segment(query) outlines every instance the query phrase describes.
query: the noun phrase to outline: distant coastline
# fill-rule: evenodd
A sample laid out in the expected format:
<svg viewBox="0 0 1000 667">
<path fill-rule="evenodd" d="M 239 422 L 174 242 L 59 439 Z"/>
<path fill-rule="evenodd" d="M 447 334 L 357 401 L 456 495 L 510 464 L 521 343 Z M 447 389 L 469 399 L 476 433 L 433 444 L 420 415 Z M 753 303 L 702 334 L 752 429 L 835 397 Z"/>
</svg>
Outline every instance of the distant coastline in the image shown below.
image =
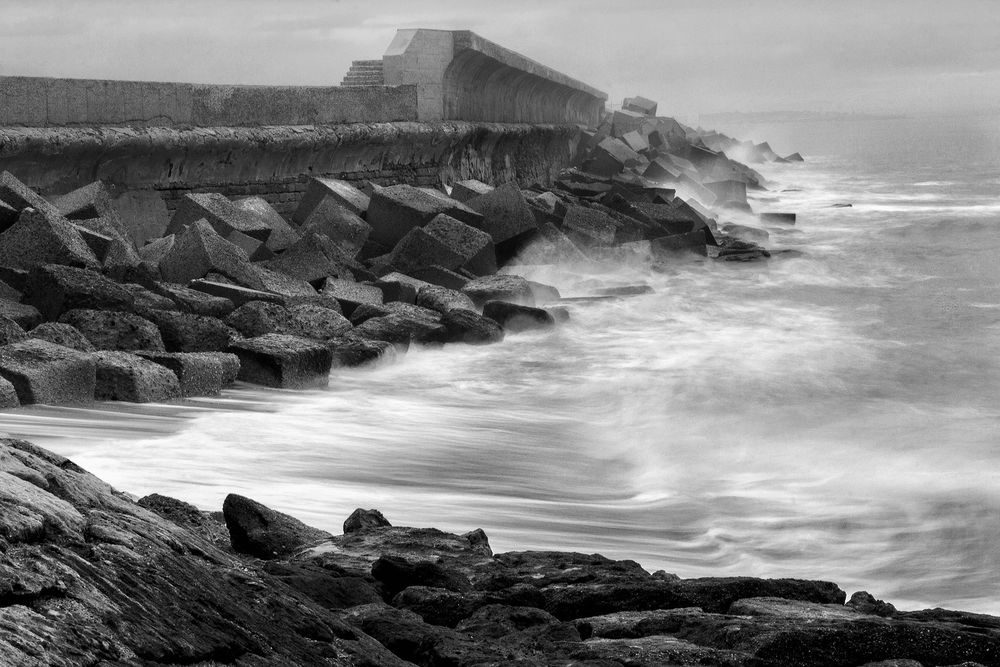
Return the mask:
<svg viewBox="0 0 1000 667">
<path fill-rule="evenodd" d="M 699 115 L 699 124 L 704 125 L 716 124 L 779 123 L 811 121 L 859 121 L 904 119 L 905 115 L 834 112 L 796 111 L 783 111 L 749 112 L 724 112 Z"/>
</svg>

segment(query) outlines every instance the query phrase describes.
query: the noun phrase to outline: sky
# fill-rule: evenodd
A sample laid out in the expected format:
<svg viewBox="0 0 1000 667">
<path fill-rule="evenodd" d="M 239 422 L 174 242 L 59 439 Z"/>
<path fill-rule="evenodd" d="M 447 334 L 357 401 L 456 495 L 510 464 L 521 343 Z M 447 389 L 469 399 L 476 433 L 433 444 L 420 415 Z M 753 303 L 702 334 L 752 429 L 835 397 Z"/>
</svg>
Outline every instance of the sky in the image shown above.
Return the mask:
<svg viewBox="0 0 1000 667">
<path fill-rule="evenodd" d="M 639 94 L 660 102 L 660 113 L 696 121 L 699 114 L 782 110 L 860 113 L 915 113 L 996 111 L 1000 106 L 1000 0 L 839 0 L 620 0 L 530 0 L 444 2 L 422 0 L 0 0 L 0 74 L 241 84 L 337 85 L 353 59 L 380 58 L 399 27 L 470 29 L 484 37 L 607 92 L 611 103 L 620 105 L 623 97 Z"/>
</svg>

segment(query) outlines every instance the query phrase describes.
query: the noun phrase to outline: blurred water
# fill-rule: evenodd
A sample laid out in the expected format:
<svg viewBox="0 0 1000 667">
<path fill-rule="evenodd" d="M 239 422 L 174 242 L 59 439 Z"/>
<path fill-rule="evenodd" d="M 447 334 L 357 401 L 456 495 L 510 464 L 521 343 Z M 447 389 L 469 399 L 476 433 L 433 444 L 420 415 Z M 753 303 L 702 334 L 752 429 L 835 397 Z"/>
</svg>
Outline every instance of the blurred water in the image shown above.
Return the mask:
<svg viewBox="0 0 1000 667">
<path fill-rule="evenodd" d="M 802 151 L 807 164 L 763 167 L 772 187 L 754 203 L 755 210 L 798 211 L 794 229 L 773 228 L 770 246 L 802 251 L 764 264 L 728 265 L 693 257 L 656 272 L 643 262 L 598 273 L 529 269 L 529 276 L 555 284 L 567 295 L 586 293 L 595 286 L 647 282 L 656 293 L 624 300 L 572 304 L 572 320 L 554 333 L 511 335 L 501 346 L 414 350 L 398 365 L 335 373 L 328 391 L 282 392 L 239 387 L 221 397 L 165 406 L 101 406 L 96 409 L 33 408 L 0 414 L 0 430 L 50 447 L 134 495 L 161 492 L 216 510 L 227 492 L 243 493 L 333 532 L 354 507 L 378 507 L 395 523 L 463 531 L 482 526 L 496 550 L 548 548 L 598 552 L 687 576 L 734 574 L 830 578 L 849 591 L 865 589 L 904 608 L 937 605 L 1000 613 L 1000 247 L 1000 118 L 977 118 L 789 124 L 767 128 L 718 128 L 741 137 L 769 140 L 779 153 Z"/>
</svg>

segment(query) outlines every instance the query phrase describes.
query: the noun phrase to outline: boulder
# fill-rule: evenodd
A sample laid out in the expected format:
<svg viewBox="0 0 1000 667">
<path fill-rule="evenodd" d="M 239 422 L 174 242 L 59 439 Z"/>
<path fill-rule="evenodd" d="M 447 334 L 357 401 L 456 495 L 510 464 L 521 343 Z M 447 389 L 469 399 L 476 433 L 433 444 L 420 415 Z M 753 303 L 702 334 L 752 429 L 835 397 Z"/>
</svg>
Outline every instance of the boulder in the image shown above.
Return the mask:
<svg viewBox="0 0 1000 667">
<path fill-rule="evenodd" d="M 0 298 L 0 316 L 5 317 L 15 322 L 24 329 L 28 330 L 35 327 L 42 319 L 41 314 L 38 309 L 31 305 L 11 301 L 4 298 Z"/>
<path fill-rule="evenodd" d="M 65 194 L 54 197 L 52 203 L 64 217 L 71 220 L 80 221 L 89 221 L 100 220 L 115 230 L 115 235 L 131 242 L 128 230 L 114 204 L 113 197 L 107 186 L 101 181 L 94 182 Z"/>
<path fill-rule="evenodd" d="M 321 284 L 327 277 L 354 280 L 354 273 L 340 257 L 336 256 L 332 243 L 328 237 L 312 232 L 306 232 L 303 237 L 281 255 L 265 264 L 269 268 L 308 282 L 314 286 Z"/>
<path fill-rule="evenodd" d="M 95 364 L 91 354 L 87 354 L 42 340 L 30 339 L 0 347 L 0 375 L 12 384 L 22 405 L 40 403 L 56 405 L 69 405 L 89 403 L 94 400 L 95 384 Z"/>
<path fill-rule="evenodd" d="M 83 334 L 97 350 L 119 350 L 124 351 L 141 350 L 164 351 L 164 344 L 157 327 L 153 322 L 134 314 L 115 311 L 106 311 L 87 309 L 75 309 L 60 315 L 59 322 L 71 325 Z"/>
<path fill-rule="evenodd" d="M 189 288 L 214 297 L 222 298 L 237 307 L 251 301 L 267 301 L 280 304 L 285 303 L 285 298 L 275 293 L 228 283 L 205 279 L 201 279 L 190 282 Z"/>
<path fill-rule="evenodd" d="M 291 308 L 291 313 L 297 335 L 312 339 L 325 341 L 342 336 L 352 329 L 352 323 L 337 310 L 311 304 L 302 304 Z"/>
<path fill-rule="evenodd" d="M 470 297 L 456 290 L 434 285 L 428 285 L 419 289 L 415 304 L 444 314 L 453 309 L 458 308 L 476 311 L 476 306 Z"/>
<path fill-rule="evenodd" d="M 223 385 L 223 365 L 220 359 L 207 354 L 199 353 L 177 353 L 140 351 L 135 353 L 140 357 L 159 365 L 173 373 L 178 383 L 179 394 L 185 397 L 196 396 L 215 395 L 219 393 Z"/>
<path fill-rule="evenodd" d="M 363 338 L 352 336 L 332 339 L 325 341 L 333 356 L 332 363 L 332 368 L 351 367 L 356 367 L 383 361 L 393 361 L 396 357 L 396 346 L 390 342 Z"/>
<path fill-rule="evenodd" d="M 617 226 L 612 218 L 605 213 L 596 209 L 579 206 L 570 206 L 563 221 L 562 231 L 574 242 L 586 246 L 605 246 L 612 245 L 615 241 Z"/>
<path fill-rule="evenodd" d="M 353 335 L 367 339 L 383 341 L 406 347 L 412 341 L 419 341 L 425 340 L 440 342 L 440 336 L 446 331 L 440 324 L 419 318 L 396 313 L 371 318 L 354 327 Z"/>
<path fill-rule="evenodd" d="M 271 560 L 266 562 L 263 567 L 265 571 L 283 583 L 307 596 L 325 609 L 336 610 L 372 603 L 382 603 L 382 599 L 370 578 L 352 576 L 329 570 L 310 563 Z M 361 664 L 371 663 L 372 658 L 367 655 Z M 393 667 L 405 667 L 401 660 Z M 388 666 L 392 663 L 379 662 Z"/>
<path fill-rule="evenodd" d="M 375 241 L 393 248 L 412 228 L 424 226 L 441 212 L 475 227 L 482 218 L 480 214 L 463 204 L 442 195 L 436 195 L 408 185 L 394 185 L 374 190 L 372 194 L 367 214 L 367 221 L 372 227 L 371 239 Z"/>
<path fill-rule="evenodd" d="M 577 245 L 552 223 L 545 223 L 539 230 L 539 235 L 520 251 L 518 258 L 521 264 L 567 264 L 571 263 L 588 264 L 592 261 L 583 253 Z"/>
<path fill-rule="evenodd" d="M 461 258 L 460 266 L 476 275 L 489 275 L 495 273 L 497 269 L 495 249 L 492 237 L 487 233 L 444 214 L 437 216 L 423 228 L 425 232 L 438 240 Z M 442 262 L 432 262 L 443 266 L 447 265 Z M 394 264 L 404 272 L 406 270 Z"/>
<path fill-rule="evenodd" d="M 446 269 L 456 269 L 464 262 L 465 258 L 449 246 L 422 228 L 416 227 L 408 232 L 396 245 L 387 258 L 389 265 L 401 272 L 413 274 L 416 270 L 434 265 L 440 266 Z"/>
<path fill-rule="evenodd" d="M 138 403 L 161 402 L 177 398 L 180 394 L 180 387 L 177 377 L 169 369 L 136 355 L 120 351 L 97 351 L 93 356 L 96 367 L 96 376 L 95 397 L 99 400 L 108 400 Z"/>
<path fill-rule="evenodd" d="M 226 350 L 232 340 L 239 338 L 240 334 L 216 318 L 174 311 L 150 311 L 146 316 L 158 326 L 166 350 L 170 352 L 206 352 Z"/>
<path fill-rule="evenodd" d="M 333 353 L 326 345 L 307 339 L 289 335 L 272 333 L 250 339 L 234 341 L 228 349 L 240 358 L 239 380 L 271 387 L 290 388 L 322 387 L 328 385 Z"/>
<path fill-rule="evenodd" d="M 356 258 L 361 252 L 371 232 L 371 226 L 362 219 L 358 213 L 343 205 L 338 198 L 328 194 L 301 223 L 301 231 L 303 235 L 311 232 L 325 235 L 350 258 Z"/>
<path fill-rule="evenodd" d="M 329 537 L 329 533 L 313 528 L 290 516 L 269 508 L 262 504 L 251 499 L 237 494 L 228 494 L 224 501 L 223 515 L 228 528 L 233 549 L 238 552 L 266 560 L 288 556 L 305 546 L 322 540 Z"/>
<path fill-rule="evenodd" d="M 24 329 L 18 323 L 11 319 L 4 316 L 0 315 L 0 346 L 18 342 L 25 340 L 28 336 Z"/>
<path fill-rule="evenodd" d="M 637 153 L 649 150 L 650 146 L 646 138 L 637 130 L 633 130 L 623 135 L 622 140 L 630 148 Z"/>
<path fill-rule="evenodd" d="M 224 318 L 236 308 L 235 304 L 228 298 L 212 295 L 203 291 L 192 289 L 181 285 L 160 282 L 153 284 L 152 289 L 157 293 L 171 300 L 180 311 L 218 318 Z"/>
<path fill-rule="evenodd" d="M 341 180 L 329 178 L 311 178 L 305 192 L 295 212 L 292 216 L 292 221 L 300 225 L 304 224 L 306 220 L 325 200 L 330 199 L 338 203 L 356 215 L 364 216 L 369 206 L 370 198 L 359 189 L 347 182 Z"/>
<path fill-rule="evenodd" d="M 273 253 L 285 250 L 299 239 L 300 233 L 296 230 L 262 197 L 254 196 L 232 201 L 233 205 L 248 216 L 252 217 L 271 230 L 267 237 L 265 244 L 266 248 Z"/>
<path fill-rule="evenodd" d="M 0 173 L 0 199 L 10 208 L 19 213 L 28 208 L 32 208 L 46 215 L 55 216 L 60 215 L 58 208 L 39 195 L 6 170 Z M 0 231 L 5 230 L 1 226 Z"/>
<path fill-rule="evenodd" d="M 369 284 L 380 289 L 383 295 L 383 303 L 398 302 L 412 304 L 416 301 L 417 287 L 411 282 L 399 280 L 389 280 L 385 277 Z"/>
<path fill-rule="evenodd" d="M 186 283 L 192 280 L 202 278 L 211 272 L 219 273 L 243 285 L 258 287 L 256 275 L 252 271 L 249 257 L 243 249 L 225 239 L 203 219 L 193 221 L 177 232 L 174 244 L 162 257 L 159 267 L 164 280 L 175 283 Z"/>
<path fill-rule="evenodd" d="M 193 352 L 188 354 L 193 355 L 216 362 L 220 365 L 221 369 L 223 387 L 237 382 L 240 366 L 239 358 L 234 354 L 220 351 L 209 351 L 207 352 Z"/>
<path fill-rule="evenodd" d="M 135 298 L 128 290 L 98 273 L 84 269 L 51 264 L 32 268 L 28 275 L 25 287 L 24 301 L 38 309 L 43 318 L 48 321 L 56 320 L 66 311 L 77 309 L 112 310 L 122 312 L 134 312 Z"/>
<path fill-rule="evenodd" d="M 465 203 L 471 199 L 489 192 L 493 190 L 494 187 L 475 179 L 468 179 L 466 180 L 457 181 L 452 184 L 450 196 L 457 201 Z"/>
<path fill-rule="evenodd" d="M 20 407 L 20 402 L 18 398 L 16 390 L 13 384 L 0 375 L 0 409 L 15 408 Z"/>
<path fill-rule="evenodd" d="M 606 136 L 593 150 L 585 165 L 588 172 L 598 175 L 608 177 L 620 173 L 625 169 L 638 166 L 641 162 L 641 156 L 620 139 Z"/>
<path fill-rule="evenodd" d="M 656 116 L 657 106 L 657 102 L 648 99 L 641 96 L 625 97 L 622 107 L 623 110 L 641 114 L 645 116 Z"/>
<path fill-rule="evenodd" d="M 364 530 L 368 530 L 391 526 L 390 523 L 379 510 L 375 509 L 366 510 L 358 507 L 345 521 L 343 525 L 343 530 L 344 534 L 356 532 Z"/>
<path fill-rule="evenodd" d="M 630 131 L 641 129 L 648 118 L 645 113 L 634 111 L 627 109 L 614 110 L 611 120 L 612 124 L 612 132 L 614 137 L 620 137 Z"/>
<path fill-rule="evenodd" d="M 503 330 L 498 323 L 473 311 L 456 308 L 449 311 L 442 316 L 441 323 L 447 330 L 447 342 L 456 342 L 477 345 L 497 343 L 503 340 L 504 336 Z"/>
<path fill-rule="evenodd" d="M 167 297 L 152 291 L 141 285 L 133 283 L 122 283 L 122 287 L 128 291 L 134 297 L 134 308 L 136 313 L 140 315 L 151 310 L 181 310 L 174 301 Z"/>
<path fill-rule="evenodd" d="M 344 314 L 349 316 L 358 305 L 363 304 L 381 305 L 383 297 L 382 290 L 374 286 L 341 279 L 327 278 L 323 284 L 320 293 L 334 297 L 340 305 Z"/>
<path fill-rule="evenodd" d="M 228 242 L 242 249 L 246 254 L 250 261 L 255 262 L 267 260 L 274 257 L 274 252 L 269 249 L 264 242 L 237 231 L 232 231 L 224 237 Z"/>
<path fill-rule="evenodd" d="M 181 198 L 167 228 L 166 233 L 182 236 L 185 228 L 192 226 L 198 221 L 203 221 L 215 231 L 218 236 L 227 237 L 233 232 L 238 232 L 265 243 L 272 231 L 264 219 L 239 207 L 223 195 L 218 193 L 188 193 Z"/>
<path fill-rule="evenodd" d="M 483 308 L 483 315 L 495 321 L 506 331 L 517 332 L 535 329 L 548 328 L 555 325 L 555 320 L 551 314 L 542 309 L 501 301 L 488 301 Z"/>
<path fill-rule="evenodd" d="M 97 350 L 87 337 L 72 325 L 63 323 L 46 322 L 39 325 L 30 331 L 28 337 L 47 341 L 51 343 L 86 353 L 93 352 Z"/>
<path fill-rule="evenodd" d="M 489 192 L 469 200 L 468 206 L 482 215 L 482 220 L 467 223 L 489 235 L 496 246 L 505 243 L 515 243 L 519 239 L 538 230 L 535 217 L 524 196 L 516 183 L 511 182 L 500 186 Z"/>
<path fill-rule="evenodd" d="M 227 325 L 240 332 L 244 336 L 250 338 L 270 333 L 298 334 L 298 328 L 295 324 L 291 311 L 283 305 L 264 301 L 251 301 L 244 304 L 232 312 L 224 321 Z"/>
<path fill-rule="evenodd" d="M 467 277 L 455 271 L 450 270 L 442 266 L 434 264 L 421 268 L 412 270 L 409 272 L 412 277 L 432 285 L 440 286 L 452 289 L 458 290 L 465 286 L 469 281 Z"/>
<path fill-rule="evenodd" d="M 388 599 L 410 586 L 423 586 L 448 590 L 456 592 L 472 591 L 472 584 L 467 577 L 457 570 L 429 560 L 418 560 L 412 561 L 400 556 L 387 555 L 379 557 L 373 564 L 371 572 L 374 579 L 379 582 Z"/>
<path fill-rule="evenodd" d="M 467 283 L 460 291 L 470 297 L 479 309 L 488 301 L 502 301 L 530 306 L 535 306 L 534 290 L 529 282 L 521 276 L 511 275 L 495 275 L 478 278 Z"/>
<path fill-rule="evenodd" d="M 27 269 L 42 265 L 53 264 L 95 269 L 99 269 L 101 264 L 74 225 L 57 213 L 47 214 L 32 208 L 26 208 L 20 213 L 16 222 L 0 234 L 0 263 L 9 267 Z"/>
</svg>

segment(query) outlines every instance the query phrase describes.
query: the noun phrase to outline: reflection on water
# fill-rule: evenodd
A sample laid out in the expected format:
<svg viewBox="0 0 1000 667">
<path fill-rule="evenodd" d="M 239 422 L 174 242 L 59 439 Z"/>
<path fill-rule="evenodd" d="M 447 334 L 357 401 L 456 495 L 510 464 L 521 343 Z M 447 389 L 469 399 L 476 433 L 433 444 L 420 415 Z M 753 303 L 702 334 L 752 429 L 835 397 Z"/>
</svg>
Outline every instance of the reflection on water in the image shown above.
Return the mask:
<svg viewBox="0 0 1000 667">
<path fill-rule="evenodd" d="M 570 267 L 524 269 L 529 277 L 558 285 L 565 295 L 584 294 L 601 285 L 649 283 L 656 292 L 627 299 L 569 304 L 572 320 L 553 333 L 515 334 L 499 346 L 414 350 L 398 365 L 335 373 L 328 391 L 276 392 L 241 386 L 219 397 L 166 406 L 102 406 L 96 409 L 34 408 L 0 415 L 0 431 L 30 438 L 67 455 L 117 486 L 138 495 L 157 491 L 216 509 L 227 492 L 241 492 L 333 532 L 354 507 L 379 507 L 395 523 L 463 531 L 483 526 L 496 550 L 546 548 L 601 552 L 686 576 L 730 574 L 832 578 L 849 591 L 865 589 L 904 608 L 933 604 L 1000 613 L 999 555 L 1000 283 L 996 173 L 985 170 L 980 191 L 952 173 L 961 196 L 936 191 L 949 185 L 927 176 L 886 173 L 882 160 L 865 165 L 853 159 L 815 159 L 800 167 L 767 167 L 775 186 L 754 209 L 798 211 L 798 224 L 792 230 L 772 229 L 771 247 L 800 249 L 802 255 L 754 265 L 728 265 L 693 257 L 654 271 L 644 262 L 594 273 Z M 854 208 L 829 208 L 847 200 Z"/>
</svg>

